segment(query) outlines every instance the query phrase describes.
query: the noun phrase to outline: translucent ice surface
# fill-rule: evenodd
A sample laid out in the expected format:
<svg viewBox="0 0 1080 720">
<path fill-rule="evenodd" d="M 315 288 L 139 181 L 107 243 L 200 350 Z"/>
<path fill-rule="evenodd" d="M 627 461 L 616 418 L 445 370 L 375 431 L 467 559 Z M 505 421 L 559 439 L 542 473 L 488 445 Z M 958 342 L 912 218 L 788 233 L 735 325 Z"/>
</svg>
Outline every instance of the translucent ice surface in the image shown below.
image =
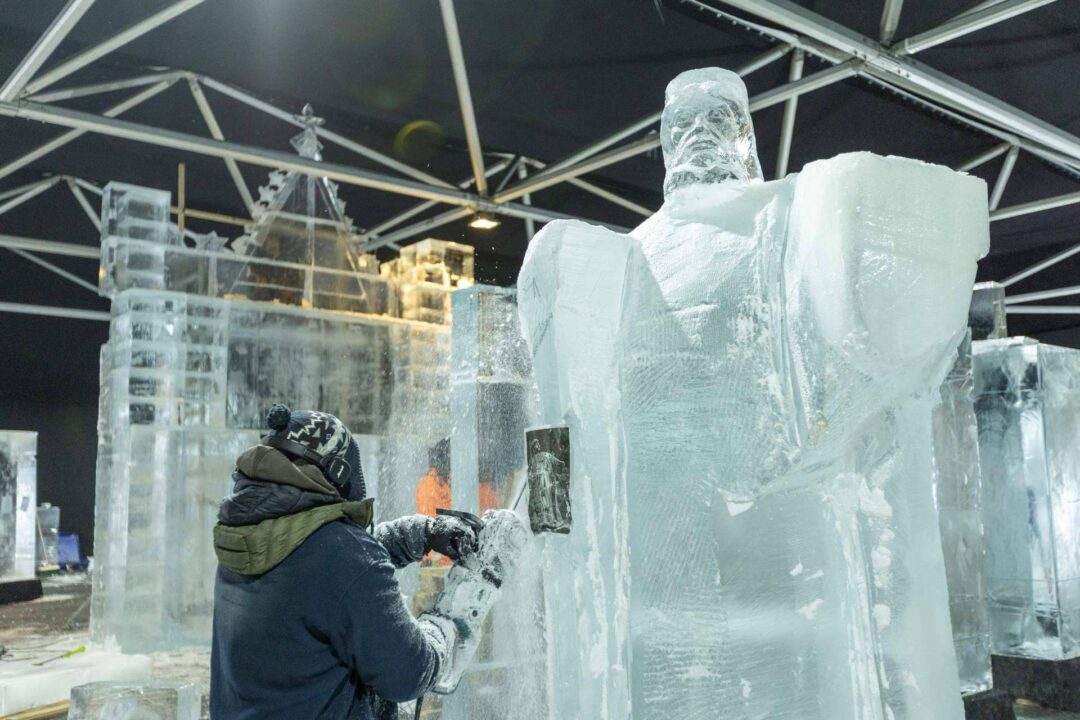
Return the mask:
<svg viewBox="0 0 1080 720">
<path fill-rule="evenodd" d="M 999 283 L 990 281 L 977 283 L 974 287 L 969 313 L 969 326 L 971 327 L 973 340 L 999 339 L 1007 337 L 1007 318 L 1005 300 L 1005 287 Z"/>
<path fill-rule="evenodd" d="M 524 484 L 526 463 L 524 435 L 536 409 L 536 391 L 532 380 L 530 356 L 519 327 L 515 291 L 508 289 L 479 285 L 454 292 L 451 362 L 452 469 L 451 486 L 454 507 L 476 513 L 512 506 Z M 546 720 L 548 697 L 539 542 L 534 539 L 512 582 L 504 583 L 501 597 L 488 618 L 479 652 L 455 693 L 441 699 L 443 720 L 500 720 L 511 717 L 526 720 Z"/>
<path fill-rule="evenodd" d="M 931 397 L 943 380 L 963 331 L 977 261 L 989 243 L 984 183 L 935 165 L 858 153 L 809 164 L 800 175 L 769 183 L 729 181 L 683 185 L 670 194 L 663 208 L 628 237 L 578 222 L 552 222 L 531 242 L 519 280 L 519 304 L 541 400 L 541 424 L 571 427 L 571 534 L 544 536 L 544 581 L 554 716 L 601 718 L 787 718 L 803 720 L 959 720 L 963 715 L 950 631 L 945 575 L 931 481 Z"/>
<path fill-rule="evenodd" d="M 983 510 L 986 532 L 991 618 L 995 653 L 1053 659 L 1080 657 L 1080 494 L 1080 466 L 1076 450 L 1080 437 L 1080 393 L 1080 351 L 1043 344 L 1024 337 L 974 342 L 975 385 L 983 479 Z"/>
<path fill-rule="evenodd" d="M 196 686 L 162 681 L 150 681 L 143 683 L 117 682 L 95 682 L 72 688 L 68 720 L 198 720 L 201 716 L 201 696 Z"/>
<path fill-rule="evenodd" d="M 978 429 L 975 412 L 970 338 L 965 338 L 958 348 L 956 359 L 940 389 L 940 402 L 933 411 L 933 434 L 934 483 L 944 555 L 954 641 L 962 692 L 972 694 L 992 687 L 989 603 L 986 581 L 987 568 L 981 502 L 981 473 L 979 459 Z"/>
<path fill-rule="evenodd" d="M 37 493 L 36 464 L 37 432 L 0 430 L 0 580 L 12 578 L 33 578 L 35 574 Z"/>
</svg>

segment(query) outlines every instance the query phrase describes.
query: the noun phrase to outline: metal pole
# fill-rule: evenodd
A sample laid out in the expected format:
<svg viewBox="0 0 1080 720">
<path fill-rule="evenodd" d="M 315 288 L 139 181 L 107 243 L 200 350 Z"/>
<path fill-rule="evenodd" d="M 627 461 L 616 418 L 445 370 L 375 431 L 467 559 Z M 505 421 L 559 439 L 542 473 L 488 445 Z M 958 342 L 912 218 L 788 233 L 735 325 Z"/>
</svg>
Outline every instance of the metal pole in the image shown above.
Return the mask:
<svg viewBox="0 0 1080 720">
<path fill-rule="evenodd" d="M 585 174 L 643 153 L 660 146 L 660 138 L 656 135 L 650 135 L 640 140 L 588 159 L 576 165 L 561 169 L 553 168 L 533 176 L 528 180 L 508 189 L 494 197 L 495 203 L 501 203 L 516 199 L 522 196 L 565 181 L 573 177 Z"/>
<path fill-rule="evenodd" d="M 995 210 L 990 213 L 990 221 L 992 222 L 1065 206 L 1073 204 L 1080 203 L 1080 191 L 1048 198 Z"/>
<path fill-rule="evenodd" d="M 1051 3 L 1056 0 L 1008 0 L 983 9 L 957 17 L 939 26 L 909 38 L 898 44 L 893 51 L 909 55 L 979 30 Z"/>
<path fill-rule="evenodd" d="M 38 184 L 34 187 L 0 205 L 0 216 L 20 205 L 53 187 L 62 178 L 54 177 L 45 180 Z"/>
<path fill-rule="evenodd" d="M 80 187 L 73 178 L 67 178 L 67 185 L 77 201 L 98 232 L 100 233 L 101 225 L 99 214 L 93 208 Z"/>
<path fill-rule="evenodd" d="M 1077 244 L 1010 276 L 1001 282 L 1004 287 L 1008 287 L 1047 268 L 1059 263 L 1080 252 L 1080 244 Z"/>
<path fill-rule="evenodd" d="M 861 35 L 787 0 L 721 0 L 721 2 L 815 40 L 850 57 L 858 58 L 866 62 L 861 71 L 872 76 L 889 78 L 897 84 L 916 88 L 919 95 L 996 124 L 1012 132 L 1063 153 L 1075 160 L 1080 160 L 1080 138 L 1035 117 L 927 66 L 912 58 L 892 53 Z M 791 34 L 759 25 L 753 25 L 760 31 L 789 42 Z M 806 42 L 807 49 L 824 57 L 829 57 Z"/>
<path fill-rule="evenodd" d="M 20 249 L 12 248 L 8 248 L 9 251 L 58 275 L 90 291 L 96 295 L 99 295 L 99 288 L 77 276 L 42 259 L 37 257 L 30 253 Z"/>
<path fill-rule="evenodd" d="M 100 247 L 8 235 L 0 234 L 0 248 L 19 249 L 29 250 L 40 253 L 51 254 L 100 261 L 101 257 L 101 251 Z"/>
<path fill-rule="evenodd" d="M 166 80 L 178 80 L 188 74 L 184 71 L 170 71 L 143 75 L 123 80 L 72 87 L 38 94 L 25 98 L 28 100 L 41 103 L 47 103 L 112 92 L 120 90 L 154 84 Z"/>
<path fill-rule="evenodd" d="M 0 101 L 10 101 L 15 99 L 41 66 L 51 55 L 86 12 L 93 4 L 94 0 L 70 0 L 63 8 L 9 77 L 0 90 Z"/>
<path fill-rule="evenodd" d="M 409 209 L 392 217 L 367 231 L 361 235 L 362 240 L 367 241 L 417 215 L 438 205 L 437 201 L 427 201 L 416 205 Z M 487 168 L 486 175 L 490 177 L 499 173 L 511 164 L 511 160 L 502 160 Z M 472 186 L 475 181 L 470 177 L 458 183 L 459 188 L 466 189 Z"/>
<path fill-rule="evenodd" d="M 201 4 L 204 0 L 182 0 L 131 26 L 105 41 L 78 54 L 43 74 L 26 85 L 25 94 L 35 94 L 118 48 L 153 30 L 179 15 Z"/>
<path fill-rule="evenodd" d="M 296 172 L 314 177 L 327 177 L 334 180 L 363 187 L 458 205 L 472 205 L 482 200 L 480 197 L 453 189 L 445 189 L 339 164 L 315 161 L 292 154 L 258 147 L 210 139 L 58 107 L 27 103 L 16 104 L 0 103 L 0 115 L 41 121 L 120 138 L 220 158 L 228 158 L 259 166 Z"/>
<path fill-rule="evenodd" d="M 655 212 L 647 208 L 580 178 L 571 178 L 567 182 L 579 188 L 627 209 L 644 217 L 649 217 Z M 531 158 L 523 158 L 524 162 L 539 170 L 544 170 L 547 166 L 543 163 Z M 521 180 L 528 176 L 518 171 L 518 176 Z"/>
<path fill-rule="evenodd" d="M 1019 147 L 1013 147 L 1009 151 L 1004 160 L 990 197 L 989 202 L 989 210 L 996 210 L 999 204 L 1004 191 L 1012 172 L 1019 153 Z"/>
<path fill-rule="evenodd" d="M 798 102 L 798 95 L 789 99 L 786 103 L 782 120 L 781 137 L 778 152 L 775 178 L 779 179 L 785 177 L 787 173 Z M 792 55 L 789 73 L 789 83 L 801 79 L 803 70 L 805 55 L 803 50 L 797 48 Z"/>
<path fill-rule="evenodd" d="M 470 159 L 478 193 L 485 196 L 488 192 L 484 164 L 474 109 L 469 85 L 462 46 L 454 8 L 453 0 L 440 0 L 440 5 L 460 107 Z"/>
<path fill-rule="evenodd" d="M 1080 294 L 1080 285 L 1061 288 L 1020 294 L 1005 297 L 1005 303 L 1008 305 L 1038 300 L 1051 299 Z"/>
<path fill-rule="evenodd" d="M 1080 306 L 1010 306 L 1006 308 L 1007 314 L 1046 314 L 1050 315 L 1063 314 L 1080 314 Z"/>
<path fill-rule="evenodd" d="M 0 302 L 0 312 L 4 312 L 75 319 L 94 320 L 109 322 L 111 318 L 108 312 L 97 311 L 29 304 L 4 302 Z"/>
<path fill-rule="evenodd" d="M 1007 152 L 1013 146 L 1008 142 L 1004 142 L 976 156 L 970 160 L 956 168 L 957 171 L 963 172 L 967 172 Z"/>
<path fill-rule="evenodd" d="M 452 188 L 450 183 L 401 162 L 320 126 L 315 128 L 316 133 L 320 138 L 337 145 L 422 182 L 441 187 Z M 206 76 L 197 76 L 200 83 L 241 103 L 300 128 L 306 127 L 295 115 L 257 98 L 246 92 Z"/>
<path fill-rule="evenodd" d="M 393 232 L 381 236 L 365 245 L 365 253 L 376 249 L 393 244 L 413 236 L 427 231 L 468 217 L 474 213 L 472 209 L 452 209 Z"/>
<path fill-rule="evenodd" d="M 882 45 L 889 46 L 895 36 L 903 4 L 903 0 L 886 0 L 883 11 L 880 23 L 880 41 Z"/>
<path fill-rule="evenodd" d="M 575 177 L 588 173 L 661 146 L 659 136 L 652 135 L 601 155 L 589 159 L 575 165 L 561 169 L 555 166 L 495 196 L 494 200 L 499 203 L 514 199 Z M 851 60 L 765 92 L 749 99 L 750 111 L 760 110 L 855 75 L 859 61 Z"/>
<path fill-rule="evenodd" d="M 73 141 L 85 134 L 86 129 L 74 129 L 56 137 L 22 156 L 0 167 L 0 179 L 8 176 L 35 161 Z M 161 82 L 134 95 L 103 112 L 104 117 L 113 118 L 151 98 L 172 85 L 175 80 Z"/>
<path fill-rule="evenodd" d="M 225 140 L 224 136 L 219 124 L 198 82 L 194 78 L 188 77 L 189 89 L 210 132 L 212 137 L 217 140 Z M 254 200 L 235 160 L 227 158 L 224 161 L 235 186 L 236 186 L 248 215 L 253 217 L 254 207 Z"/>
<path fill-rule="evenodd" d="M 29 190 L 31 190 L 49 182 L 50 182 L 51 178 L 46 178 L 16 187 L 0 193 L 0 201 L 22 194 Z"/>
</svg>

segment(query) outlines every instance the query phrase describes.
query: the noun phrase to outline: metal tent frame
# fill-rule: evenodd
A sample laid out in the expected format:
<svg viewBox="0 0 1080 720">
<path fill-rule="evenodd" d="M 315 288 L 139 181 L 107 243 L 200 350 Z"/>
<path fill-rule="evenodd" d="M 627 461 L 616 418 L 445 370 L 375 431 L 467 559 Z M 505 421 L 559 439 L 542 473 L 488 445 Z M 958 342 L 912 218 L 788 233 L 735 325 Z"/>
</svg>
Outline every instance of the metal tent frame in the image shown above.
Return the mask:
<svg viewBox="0 0 1080 720">
<path fill-rule="evenodd" d="M 316 129 L 321 139 L 384 167 L 383 173 L 348 165 L 310 160 L 279 151 L 225 139 L 205 88 L 298 127 L 299 118 L 243 89 L 185 70 L 156 71 L 110 82 L 50 89 L 64 78 L 206 1 L 180 0 L 43 72 L 38 72 L 95 0 L 70 0 L 0 88 L 0 115 L 42 122 L 68 129 L 62 134 L 0 167 L 1 180 L 89 132 L 222 159 L 249 218 L 254 200 L 239 170 L 239 163 L 292 171 L 419 199 L 416 206 L 380 222 L 361 235 L 368 249 L 395 247 L 420 233 L 483 212 L 521 218 L 531 236 L 535 223 L 575 217 L 533 205 L 532 194 L 565 182 L 645 217 L 651 210 L 585 180 L 585 175 L 659 147 L 657 111 L 555 163 L 483 151 L 453 0 L 439 0 L 472 173 L 471 177 L 453 184 L 323 127 Z M 787 0 L 668 0 L 758 33 L 776 45 L 737 71 L 744 76 L 790 55 L 788 82 L 751 98 L 751 112 L 784 104 L 776 174 L 783 177 L 787 168 L 800 96 L 856 76 L 997 140 L 1001 143 L 956 168 L 967 171 L 1004 155 L 988 204 L 992 222 L 1080 203 L 1080 191 L 1002 208 L 998 206 L 1021 150 L 1080 180 L 1080 138 L 913 59 L 916 53 L 1048 5 L 1057 0 L 985 0 L 930 30 L 894 42 L 904 0 L 884 0 L 879 40 L 872 40 Z M 204 137 L 122 120 L 119 116 L 177 84 L 186 84 L 210 136 Z M 58 175 L 0 193 L 0 215 L 64 181 L 93 222 L 98 221 L 82 190 L 101 191 L 85 180 Z M 30 253 L 56 253 L 96 259 L 96 248 L 0 234 L 0 246 L 67 276 L 71 275 Z M 1023 305 L 1032 301 L 1080 294 L 1080 286 L 1007 296 L 1009 313 L 1080 314 L 1080 307 Z M 64 100 L 131 89 L 138 91 L 98 115 L 62 107 Z M 1080 252 L 1079 244 L 1039 262 L 1001 281 L 1007 288 Z M 64 313 L 102 319 L 88 312 L 0 303 L 0 311 Z M 803 76 L 807 56 L 827 62 L 828 68 Z M 401 227 L 409 220 L 439 205 L 451 206 L 445 212 Z M 247 220 L 203 212 L 204 219 L 243 223 Z M 493 188 L 488 182 L 501 173 L 505 178 Z M 90 286 L 73 275 L 67 279 Z"/>
</svg>

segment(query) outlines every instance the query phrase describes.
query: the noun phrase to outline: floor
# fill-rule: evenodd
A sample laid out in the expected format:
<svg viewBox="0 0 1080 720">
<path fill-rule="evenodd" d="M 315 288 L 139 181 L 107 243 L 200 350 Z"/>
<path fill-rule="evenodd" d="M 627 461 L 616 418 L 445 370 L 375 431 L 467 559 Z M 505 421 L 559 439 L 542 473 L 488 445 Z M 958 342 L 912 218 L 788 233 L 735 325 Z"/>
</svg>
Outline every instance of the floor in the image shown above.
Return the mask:
<svg viewBox="0 0 1080 720">
<path fill-rule="evenodd" d="M 0 662 L 7 658 L 29 658 L 36 662 L 58 660 L 64 653 L 89 644 L 89 603 L 91 587 L 89 575 L 82 573 L 71 573 L 43 577 L 44 597 L 34 601 L 0 606 L 0 644 L 4 649 Z M 204 700 L 203 718 L 208 718 L 209 650 L 172 653 L 155 653 L 150 655 L 152 676 L 157 679 L 194 683 L 200 687 Z"/>
<path fill-rule="evenodd" d="M 84 572 L 46 577 L 43 581 L 45 595 L 36 601 L 0 606 L 0 644 L 6 651 L 0 658 L 33 656 L 37 661 L 55 658 L 88 642 L 90 579 Z M 204 695 L 204 718 L 210 718 L 205 708 L 209 684 L 209 652 L 190 651 L 178 653 L 158 653 L 151 656 L 153 677 L 183 682 L 193 682 L 201 687 Z M 1016 704 L 1017 720 L 1080 720 L 1080 714 L 1053 711 L 1022 704 Z"/>
</svg>

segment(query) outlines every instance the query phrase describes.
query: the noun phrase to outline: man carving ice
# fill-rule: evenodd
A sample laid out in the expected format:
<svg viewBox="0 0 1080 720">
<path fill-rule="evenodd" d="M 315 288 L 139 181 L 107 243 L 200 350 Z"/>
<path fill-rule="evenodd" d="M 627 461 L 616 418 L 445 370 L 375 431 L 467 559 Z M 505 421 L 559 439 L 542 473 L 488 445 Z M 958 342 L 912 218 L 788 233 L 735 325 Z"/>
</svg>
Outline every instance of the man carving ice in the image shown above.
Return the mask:
<svg viewBox="0 0 1080 720">
<path fill-rule="evenodd" d="M 532 241 L 518 282 L 521 314 L 541 395 L 543 423 L 571 425 L 574 527 L 569 535 L 545 539 L 551 578 L 545 578 L 556 715 L 652 720 L 671 716 L 819 720 L 954 720 L 962 719 L 929 466 L 929 393 L 939 385 L 963 328 L 977 261 L 988 247 L 985 185 L 977 179 L 917 161 L 855 153 L 809 164 L 800 174 L 764 183 L 758 161 L 745 88 L 735 73 L 704 68 L 681 74 L 668 86 L 661 131 L 666 170 L 663 208 L 627 236 L 577 222 L 552 222 Z"/>
<path fill-rule="evenodd" d="M 408 516 L 371 527 L 372 501 L 366 494 L 358 446 L 345 426 L 336 416 L 275 405 L 267 416 L 270 433 L 237 459 L 234 493 L 222 503 L 214 536 L 219 565 L 215 594 L 210 706 L 216 720 L 302 720 L 396 720 L 398 703 L 416 699 L 429 691 L 452 692 L 479 641 L 480 629 L 527 531 L 509 511 L 490 511 L 478 536 L 470 525 L 454 516 Z M 414 620 L 405 607 L 393 570 L 420 560 L 430 550 L 470 565 L 453 567 L 434 611 Z"/>
</svg>

